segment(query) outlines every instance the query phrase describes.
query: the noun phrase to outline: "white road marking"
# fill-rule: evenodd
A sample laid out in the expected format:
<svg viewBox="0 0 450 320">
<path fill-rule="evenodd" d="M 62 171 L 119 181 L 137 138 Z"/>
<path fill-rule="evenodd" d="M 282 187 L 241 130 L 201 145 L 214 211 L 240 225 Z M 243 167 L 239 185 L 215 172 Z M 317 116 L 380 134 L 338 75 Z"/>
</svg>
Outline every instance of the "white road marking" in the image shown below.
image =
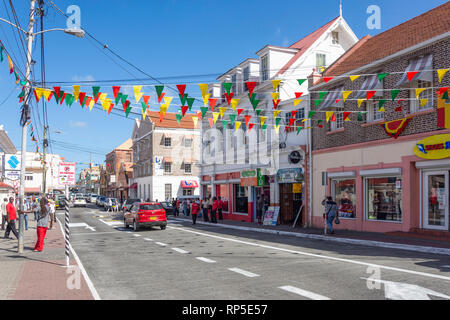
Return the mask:
<svg viewBox="0 0 450 320">
<path fill-rule="evenodd" d="M 95 235 L 112 234 L 117 234 L 117 232 L 97 232 L 95 233 L 82 233 L 72 234 L 71 232 L 70 236 L 89 235 L 90 236 Z"/>
<path fill-rule="evenodd" d="M 85 227 L 83 228 L 88 229 L 92 231 L 96 231 L 94 227 L 92 227 L 85 223 L 69 223 L 69 228 L 81 227 Z"/>
<path fill-rule="evenodd" d="M 360 265 L 380 268 L 388 270 L 406 273 L 427 277 L 440 279 L 450 281 L 450 277 L 434 274 L 428 273 L 405 269 L 392 267 L 369 263 L 348 259 L 334 257 L 293 250 L 287 249 L 266 245 L 258 244 L 240 240 L 234 239 L 208 234 L 201 232 L 190 230 L 182 228 L 177 228 L 168 226 L 168 228 L 201 235 L 217 239 L 225 240 L 233 242 L 240 243 L 263 248 L 280 251 L 307 256 L 325 259 L 355 264 Z"/>
<path fill-rule="evenodd" d="M 294 293 L 301 296 L 314 300 L 331 300 L 330 298 L 308 291 L 296 287 L 290 286 L 283 286 L 278 288 L 289 292 Z"/>
<path fill-rule="evenodd" d="M 196 259 L 197 259 L 204 262 L 209 263 L 215 263 L 216 261 L 206 258 L 202 257 L 196 257 Z"/>
<path fill-rule="evenodd" d="M 242 269 L 238 268 L 229 268 L 228 270 L 241 274 L 248 277 L 259 277 L 259 275 Z"/>
<path fill-rule="evenodd" d="M 187 254 L 190 252 L 179 248 L 170 248 L 173 250 L 183 254 Z"/>
<path fill-rule="evenodd" d="M 133 236 L 137 237 L 141 237 L 141 235 L 137 234 L 133 234 Z"/>
<path fill-rule="evenodd" d="M 157 244 L 161 246 L 167 246 L 167 244 L 159 242 L 154 242 Z"/>
<path fill-rule="evenodd" d="M 147 238 L 143 238 L 144 240 L 149 241 L 153 241 L 153 239 Z"/>
<path fill-rule="evenodd" d="M 113 227 L 119 225 L 123 225 L 123 221 L 105 221 L 102 219 L 97 219 L 100 221 L 109 226 Z"/>
<path fill-rule="evenodd" d="M 73 248 L 69 242 L 69 248 L 82 273 L 89 288 L 94 299 L 97 300 L 101 300 L 101 299 L 93 284 L 88 275 L 81 261 Z M 61 223 L 58 218 L 57 218 L 60 229 L 63 235 L 65 238 L 65 234 Z"/>
</svg>

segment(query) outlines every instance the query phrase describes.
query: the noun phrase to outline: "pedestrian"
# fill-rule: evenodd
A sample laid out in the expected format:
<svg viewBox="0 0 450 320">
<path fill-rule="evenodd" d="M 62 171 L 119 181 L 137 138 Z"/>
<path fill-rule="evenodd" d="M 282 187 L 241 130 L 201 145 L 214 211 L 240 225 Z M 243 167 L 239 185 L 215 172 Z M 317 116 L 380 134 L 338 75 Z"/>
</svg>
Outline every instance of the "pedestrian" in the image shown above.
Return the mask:
<svg viewBox="0 0 450 320">
<path fill-rule="evenodd" d="M 330 234 L 334 234 L 333 223 L 334 219 L 337 217 L 338 209 L 337 203 L 333 200 L 331 196 L 328 196 L 327 198 L 322 201 L 322 205 L 326 206 L 325 207 L 325 218 L 327 222 L 328 227 L 330 231 Z"/>
<path fill-rule="evenodd" d="M 32 207 L 34 214 L 34 221 L 37 221 L 40 208 L 39 201 L 36 199 L 33 203 Z"/>
<path fill-rule="evenodd" d="M 198 200 L 196 200 L 196 201 L 192 203 L 192 210 L 191 210 L 193 225 L 197 224 L 196 223 L 197 217 L 200 212 L 200 204 Z"/>
<path fill-rule="evenodd" d="M 43 198 L 40 203 L 40 209 L 38 217 L 37 228 L 37 239 L 34 250 L 36 252 L 40 252 L 43 250 L 45 235 L 46 237 L 47 228 L 49 224 L 50 211 L 50 207 L 47 199 Z"/>
<path fill-rule="evenodd" d="M 184 216 L 187 216 L 187 205 L 188 207 L 187 201 L 185 198 L 182 203 L 182 208 Z"/>
<path fill-rule="evenodd" d="M 113 199 L 109 198 L 108 197 L 107 202 L 105 206 L 106 211 L 109 212 L 110 210 L 111 208 L 112 210 L 112 200 Z"/>
<path fill-rule="evenodd" d="M 220 195 L 218 198 L 218 212 L 219 220 L 223 220 L 223 212 L 224 204 Z"/>
<path fill-rule="evenodd" d="M 31 206 L 28 201 L 28 199 L 24 199 L 23 211 L 25 226 L 25 230 L 28 230 L 28 213 L 29 213 L 33 212 Z"/>
<path fill-rule="evenodd" d="M 264 201 L 262 196 L 258 196 L 257 205 L 257 214 L 258 224 L 262 224 L 262 218 L 264 206 Z"/>
<path fill-rule="evenodd" d="M 176 217 L 177 216 L 177 212 L 176 201 L 173 197 L 171 202 L 172 210 L 172 215 Z"/>
<path fill-rule="evenodd" d="M 55 204 L 53 200 L 49 199 L 48 202 L 50 217 L 50 222 L 49 229 L 52 230 L 53 226 L 54 219 L 56 219 L 55 214 Z"/>
<path fill-rule="evenodd" d="M 18 234 L 15 226 L 15 222 L 17 218 L 16 207 L 15 209 L 14 202 L 14 198 L 10 196 L 9 202 L 6 207 L 7 213 L 7 222 L 8 222 L 4 237 L 8 240 L 11 230 L 16 237 L 18 240 Z"/>
<path fill-rule="evenodd" d="M 2 227 L 1 225 L 2 230 L 5 230 L 5 225 L 7 221 L 7 210 L 6 208 L 8 203 L 8 199 L 6 198 L 4 198 L 4 202 L 2 203 L 0 207 L 2 222 Z"/>
<path fill-rule="evenodd" d="M 204 222 L 209 222 L 208 213 L 209 206 L 209 202 L 207 198 L 204 198 L 203 202 L 202 200 L 203 217 Z"/>
<path fill-rule="evenodd" d="M 214 197 L 212 198 L 211 215 L 211 219 L 212 223 L 217 223 L 217 219 L 216 215 L 218 207 L 218 201 L 216 197 Z"/>
</svg>

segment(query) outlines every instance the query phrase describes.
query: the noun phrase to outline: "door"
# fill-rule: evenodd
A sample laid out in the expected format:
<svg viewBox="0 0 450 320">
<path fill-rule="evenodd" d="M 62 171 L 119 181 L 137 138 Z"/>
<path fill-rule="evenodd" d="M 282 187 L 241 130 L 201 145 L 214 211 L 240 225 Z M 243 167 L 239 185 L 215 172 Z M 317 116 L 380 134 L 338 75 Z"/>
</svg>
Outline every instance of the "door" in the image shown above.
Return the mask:
<svg viewBox="0 0 450 320">
<path fill-rule="evenodd" d="M 449 171 L 435 171 L 433 172 L 428 172 L 424 173 L 424 179 L 423 183 L 424 187 L 424 199 L 423 203 L 424 211 L 424 228 L 440 230 L 449 230 Z"/>
<path fill-rule="evenodd" d="M 283 224 L 291 224 L 294 220 L 295 219 L 294 212 L 294 196 L 292 188 L 292 184 L 280 184 L 280 223 Z"/>
</svg>

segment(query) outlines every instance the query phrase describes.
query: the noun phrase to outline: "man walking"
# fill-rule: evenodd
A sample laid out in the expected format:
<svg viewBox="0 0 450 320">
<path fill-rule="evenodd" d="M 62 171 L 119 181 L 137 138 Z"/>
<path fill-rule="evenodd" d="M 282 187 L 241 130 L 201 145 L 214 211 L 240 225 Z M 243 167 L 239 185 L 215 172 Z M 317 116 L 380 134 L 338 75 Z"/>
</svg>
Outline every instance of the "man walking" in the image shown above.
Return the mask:
<svg viewBox="0 0 450 320">
<path fill-rule="evenodd" d="M 204 222 L 209 222 L 208 214 L 209 204 L 209 200 L 206 198 L 204 198 L 203 202 L 202 200 L 203 218 Z"/>
<path fill-rule="evenodd" d="M 221 196 L 219 196 L 218 199 L 218 214 L 219 218 L 217 219 L 222 220 L 223 220 L 223 213 L 222 215 L 224 204 L 221 198 Z"/>
<path fill-rule="evenodd" d="M 2 230 L 5 230 L 5 224 L 7 221 L 7 211 L 6 207 L 8 203 L 8 199 L 6 198 L 4 198 L 4 202 L 1 205 L 0 210 L 2 217 Z"/>
<path fill-rule="evenodd" d="M 172 212 L 173 216 L 177 216 L 177 202 L 173 197 L 172 199 L 172 203 L 171 201 L 172 208 Z"/>
<path fill-rule="evenodd" d="M 18 235 L 17 231 L 15 227 L 15 222 L 17 218 L 16 210 L 14 206 L 14 198 L 10 196 L 9 202 L 6 207 L 7 213 L 7 221 L 8 223 L 4 237 L 8 240 L 11 230 L 16 237 L 18 240 Z"/>
</svg>

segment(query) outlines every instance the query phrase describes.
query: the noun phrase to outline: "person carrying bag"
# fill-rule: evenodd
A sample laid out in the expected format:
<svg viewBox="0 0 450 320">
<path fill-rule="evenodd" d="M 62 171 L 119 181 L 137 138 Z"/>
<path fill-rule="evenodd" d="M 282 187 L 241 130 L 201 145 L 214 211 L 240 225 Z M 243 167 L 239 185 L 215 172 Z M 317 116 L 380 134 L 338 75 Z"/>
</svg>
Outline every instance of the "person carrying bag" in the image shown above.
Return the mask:
<svg viewBox="0 0 450 320">
<path fill-rule="evenodd" d="M 338 218 L 338 207 L 336 202 L 329 196 L 328 198 L 322 201 L 322 205 L 325 205 L 325 208 L 326 214 L 324 214 L 324 218 L 326 219 L 327 224 L 330 231 L 330 235 L 335 233 L 333 227 L 333 222 L 336 218 L 336 224 L 339 224 L 340 222 Z"/>
</svg>

